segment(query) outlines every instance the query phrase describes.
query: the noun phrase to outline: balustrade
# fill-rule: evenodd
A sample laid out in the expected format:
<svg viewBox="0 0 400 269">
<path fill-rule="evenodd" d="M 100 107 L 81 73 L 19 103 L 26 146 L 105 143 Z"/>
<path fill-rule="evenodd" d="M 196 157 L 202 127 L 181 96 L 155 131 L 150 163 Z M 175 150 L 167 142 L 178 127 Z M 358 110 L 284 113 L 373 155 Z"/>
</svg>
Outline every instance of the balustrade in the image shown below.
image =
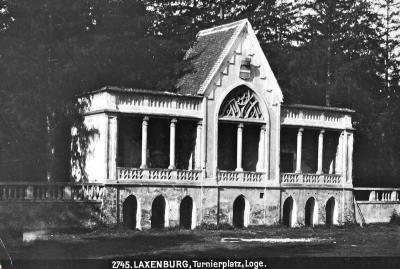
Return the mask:
<svg viewBox="0 0 400 269">
<path fill-rule="evenodd" d="M 191 182 L 195 182 L 200 180 L 201 170 L 187 170 L 165 169 L 145 169 L 122 167 L 117 167 L 118 180 L 141 181 L 168 181 Z"/>
<path fill-rule="evenodd" d="M 397 191 L 385 190 L 373 190 L 372 192 L 371 190 L 369 197 L 369 201 L 379 201 L 383 202 L 394 201 L 399 201 L 399 196 Z"/>
<path fill-rule="evenodd" d="M 70 184 L 66 183 L 55 183 L 51 184 L 43 183 L 26 183 L 23 182 L 19 183 L 0 183 L 0 200 L 46 200 L 50 201 L 63 200 L 86 201 L 101 201 L 103 194 L 104 188 L 103 184 L 83 183 Z"/>
<path fill-rule="evenodd" d="M 156 114 L 169 114 L 201 117 L 201 103 L 202 99 L 200 98 L 184 96 L 178 96 L 173 94 L 157 93 L 159 94 L 145 92 L 140 92 L 120 93 L 113 93 L 116 97 L 115 105 L 118 110 L 122 112 L 133 112 L 146 113 L 147 115 L 154 114 L 154 110 L 158 112 Z"/>
<path fill-rule="evenodd" d="M 347 115 L 353 111 L 346 109 L 335 108 L 327 109 L 322 107 L 308 106 L 288 106 L 282 108 L 281 119 L 282 125 L 308 126 L 317 127 L 325 127 L 336 129 L 351 128 L 351 120 Z"/>
<path fill-rule="evenodd" d="M 245 184 L 243 185 L 249 184 L 253 184 L 262 183 L 264 180 L 264 173 L 259 172 L 255 172 L 229 171 L 221 171 L 221 170 L 217 172 L 217 181 L 223 183 L 227 183 L 227 184 L 232 183 Z"/>
<path fill-rule="evenodd" d="M 319 174 L 299 173 L 282 173 L 281 176 L 281 183 L 292 184 L 331 184 L 335 185 L 343 183 L 342 182 L 342 176 L 340 175 L 328 174 Z"/>
<path fill-rule="evenodd" d="M 387 203 L 400 202 L 400 189 L 398 188 L 376 188 L 360 187 L 356 187 L 358 188 L 354 188 L 354 192 L 355 198 L 358 202 L 362 202 L 366 203 L 370 202 L 377 203 Z"/>
<path fill-rule="evenodd" d="M 177 177 L 178 181 L 198 181 L 200 178 L 201 171 L 197 171 L 189 170 L 191 171 L 181 170 L 177 170 Z"/>
</svg>

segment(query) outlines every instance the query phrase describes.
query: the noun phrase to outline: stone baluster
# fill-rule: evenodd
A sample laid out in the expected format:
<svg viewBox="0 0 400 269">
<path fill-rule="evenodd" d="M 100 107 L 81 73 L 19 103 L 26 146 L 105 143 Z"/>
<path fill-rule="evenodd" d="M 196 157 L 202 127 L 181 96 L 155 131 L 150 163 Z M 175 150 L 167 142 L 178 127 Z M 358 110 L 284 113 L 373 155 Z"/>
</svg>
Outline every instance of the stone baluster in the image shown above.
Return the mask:
<svg viewBox="0 0 400 269">
<path fill-rule="evenodd" d="M 371 191 L 369 195 L 369 201 L 375 201 L 376 199 L 375 191 Z"/>
<path fill-rule="evenodd" d="M 63 198 L 68 200 L 72 199 L 72 186 L 64 186 L 63 191 Z"/>
<path fill-rule="evenodd" d="M 33 199 L 34 197 L 34 187 L 30 185 L 28 185 L 26 189 L 26 193 L 25 195 L 26 199 Z"/>
</svg>

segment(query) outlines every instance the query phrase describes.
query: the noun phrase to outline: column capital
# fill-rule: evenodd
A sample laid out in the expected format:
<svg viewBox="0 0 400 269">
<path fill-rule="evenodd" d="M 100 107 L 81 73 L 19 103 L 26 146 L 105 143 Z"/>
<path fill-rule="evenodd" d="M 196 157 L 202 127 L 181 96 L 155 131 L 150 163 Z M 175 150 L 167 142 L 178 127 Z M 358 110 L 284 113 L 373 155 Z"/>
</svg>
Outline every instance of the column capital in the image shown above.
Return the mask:
<svg viewBox="0 0 400 269">
<path fill-rule="evenodd" d="M 244 126 L 244 124 L 243 123 L 239 123 L 238 126 L 238 128 L 243 128 Z"/>
<path fill-rule="evenodd" d="M 176 118 L 172 118 L 171 120 L 171 124 L 176 124 L 177 123 L 177 119 Z"/>
<path fill-rule="evenodd" d="M 323 135 L 325 132 L 325 130 L 323 129 L 320 130 L 320 135 Z"/>
<path fill-rule="evenodd" d="M 147 116 L 143 117 L 143 124 L 144 122 L 148 123 L 149 119 L 149 118 L 150 117 Z"/>
<path fill-rule="evenodd" d="M 299 128 L 298 131 L 298 135 L 302 135 L 302 134 L 304 130 L 304 128 Z"/>
<path fill-rule="evenodd" d="M 203 125 L 203 121 L 201 120 L 200 119 L 197 123 L 197 126 L 202 126 Z"/>
<path fill-rule="evenodd" d="M 263 131 L 266 131 L 266 127 L 267 129 L 266 125 L 262 125 L 260 129 Z"/>
</svg>

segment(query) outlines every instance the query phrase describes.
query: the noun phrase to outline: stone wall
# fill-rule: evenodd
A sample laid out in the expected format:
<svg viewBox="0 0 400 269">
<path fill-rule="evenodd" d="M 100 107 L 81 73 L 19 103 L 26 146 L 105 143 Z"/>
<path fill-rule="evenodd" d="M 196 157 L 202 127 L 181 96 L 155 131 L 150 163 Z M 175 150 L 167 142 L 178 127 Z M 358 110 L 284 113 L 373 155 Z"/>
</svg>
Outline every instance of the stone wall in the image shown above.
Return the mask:
<svg viewBox="0 0 400 269">
<path fill-rule="evenodd" d="M 249 225 L 271 225 L 279 223 L 279 190 L 259 188 L 220 188 L 220 223 L 224 223 L 232 225 L 233 215 L 233 204 L 236 198 L 242 195 L 248 200 L 249 206 Z"/>
<path fill-rule="evenodd" d="M 322 225 L 326 223 L 326 205 L 329 199 L 333 197 L 337 206 L 337 220 L 339 224 L 342 224 L 350 222 L 354 222 L 354 211 L 353 194 L 351 190 L 333 189 L 311 189 L 290 188 L 286 189 L 282 189 L 281 202 L 281 213 L 283 210 L 283 205 L 285 201 L 288 197 L 292 197 L 294 201 L 295 207 L 297 208 L 296 213 L 297 217 L 296 219 L 297 224 L 301 226 L 305 224 L 305 208 L 307 200 L 314 197 L 317 207 L 318 211 L 318 218 L 317 225 Z"/>
<path fill-rule="evenodd" d="M 100 222 L 101 202 L 61 201 L 17 201 L 9 200 L 7 201 L 0 201 L 0 229 L 27 230 L 35 230 L 59 228 L 73 228 L 92 227 L 98 225 Z"/>
<path fill-rule="evenodd" d="M 366 224 L 367 223 L 386 223 L 390 222 L 392 215 L 395 214 L 400 215 L 400 202 L 384 202 L 362 201 L 358 201 L 357 203 Z M 357 222 L 363 221 L 358 219 Z"/>
<path fill-rule="evenodd" d="M 204 222 L 214 222 L 216 217 L 211 213 L 215 211 L 216 203 L 213 205 L 213 193 L 208 189 L 204 189 L 202 195 L 200 187 L 184 187 L 162 186 L 127 186 L 111 187 L 107 187 L 106 195 L 104 201 L 104 214 L 103 221 L 108 224 L 122 223 L 123 221 L 122 213 L 123 207 L 123 203 L 128 196 L 133 195 L 136 197 L 138 205 L 139 214 L 138 214 L 140 221 L 138 227 L 139 228 L 147 229 L 151 227 L 152 204 L 155 198 L 162 194 L 166 202 L 166 211 L 169 221 L 165 226 L 172 227 L 179 226 L 180 217 L 179 212 L 180 203 L 186 196 L 190 196 L 196 209 L 196 225 L 198 225 L 204 214 Z M 200 210 L 203 206 L 203 212 Z M 208 215 L 204 213 L 208 211 Z"/>
<path fill-rule="evenodd" d="M 292 196 L 298 204 L 299 208 L 303 208 L 308 198 L 312 196 L 316 197 L 321 212 L 319 218 L 321 224 L 325 223 L 324 209 L 324 205 L 329 198 L 333 196 L 337 200 L 339 213 L 342 208 L 339 202 L 342 197 L 342 192 L 337 190 L 331 191 L 317 191 L 317 193 L 303 190 L 285 190 L 282 194 L 282 201 L 280 198 L 282 192 L 278 189 L 252 188 L 244 188 L 226 187 L 222 188 L 210 187 L 198 188 L 200 187 L 142 186 L 130 186 L 121 186 L 107 187 L 106 195 L 103 208 L 103 221 L 109 224 L 114 224 L 123 221 L 122 210 L 123 212 L 123 203 L 128 196 L 134 195 L 138 202 L 138 206 L 140 223 L 137 228 L 146 229 L 151 228 L 151 215 L 152 203 L 157 196 L 161 195 L 165 198 L 167 206 L 168 222 L 166 226 L 173 227 L 179 226 L 180 222 L 179 208 L 181 202 L 186 196 L 190 196 L 193 200 L 196 210 L 196 226 L 203 224 L 233 224 L 233 206 L 235 199 L 242 195 L 247 200 L 249 208 L 248 225 L 274 225 L 280 223 L 281 213 L 281 206 L 280 201 L 284 202 L 284 197 Z M 344 215 L 345 221 L 352 221 L 352 192 L 346 192 L 344 196 L 346 213 Z M 304 223 L 304 213 L 299 210 L 298 219 L 298 223 Z M 216 217 L 219 210 L 219 219 Z"/>
<path fill-rule="evenodd" d="M 118 184 L 105 186 L 103 194 L 103 202 L 98 201 L 38 200 L 6 200 L 0 201 L 0 228 L 11 228 L 21 230 L 37 230 L 59 228 L 93 227 L 101 223 L 112 225 L 124 222 L 123 213 L 123 204 L 128 197 L 135 196 L 137 203 L 136 217 L 138 229 L 151 229 L 152 207 L 153 201 L 161 195 L 165 199 L 166 217 L 165 227 L 176 227 L 180 225 L 180 206 L 183 199 L 188 196 L 193 200 L 192 228 L 204 224 L 224 224 L 233 225 L 234 203 L 238 197 L 243 197 L 246 202 L 245 225 L 274 225 L 279 223 L 282 217 L 283 205 L 287 197 L 292 197 L 297 208 L 296 215 L 296 223 L 303 226 L 305 222 L 305 207 L 307 200 L 311 197 L 315 198 L 318 210 L 318 220 L 316 224 L 325 224 L 327 201 L 332 198 L 336 200 L 338 224 L 354 221 L 354 212 L 353 195 L 351 190 L 333 189 L 305 189 L 292 187 L 283 189 L 275 188 L 244 187 L 186 186 L 146 185 Z M 363 203 L 360 207 L 367 222 L 388 222 L 394 209 L 400 211 L 400 204 L 391 204 Z"/>
</svg>

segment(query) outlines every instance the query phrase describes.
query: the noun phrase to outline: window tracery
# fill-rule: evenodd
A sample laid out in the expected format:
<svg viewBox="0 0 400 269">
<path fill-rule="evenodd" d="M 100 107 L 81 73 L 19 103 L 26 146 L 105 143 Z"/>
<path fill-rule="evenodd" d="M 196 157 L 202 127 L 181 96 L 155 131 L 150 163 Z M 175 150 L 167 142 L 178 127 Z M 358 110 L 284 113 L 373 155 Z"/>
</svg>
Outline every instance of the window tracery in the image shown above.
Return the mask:
<svg viewBox="0 0 400 269">
<path fill-rule="evenodd" d="M 223 118 L 249 119 L 263 120 L 264 119 L 260 109 L 258 100 L 252 91 L 248 89 L 241 89 L 235 91 L 228 95 L 224 102 L 221 110 L 219 116 Z"/>
</svg>

